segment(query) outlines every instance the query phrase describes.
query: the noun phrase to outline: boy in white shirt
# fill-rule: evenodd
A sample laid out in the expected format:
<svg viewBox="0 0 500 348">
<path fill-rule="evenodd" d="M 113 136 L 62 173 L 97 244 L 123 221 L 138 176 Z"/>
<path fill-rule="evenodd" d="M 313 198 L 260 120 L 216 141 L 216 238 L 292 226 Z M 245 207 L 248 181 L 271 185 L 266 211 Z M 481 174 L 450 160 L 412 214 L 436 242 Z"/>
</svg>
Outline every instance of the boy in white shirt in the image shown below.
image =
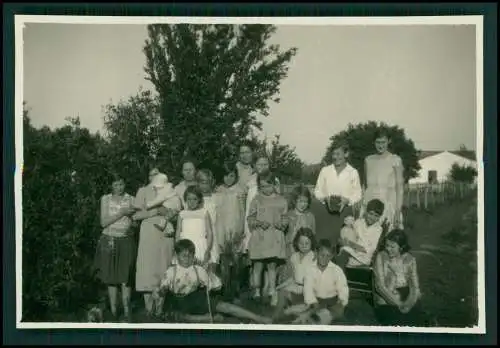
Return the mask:
<svg viewBox="0 0 500 348">
<path fill-rule="evenodd" d="M 351 225 L 348 223 L 341 229 L 341 236 L 339 241 L 340 249 L 339 253 L 336 258 L 336 263 L 342 268 L 349 267 L 370 266 L 372 261 L 373 256 L 377 248 L 383 229 L 379 222 L 384 210 L 384 205 L 379 199 L 374 199 L 368 202 L 365 214 Z"/>
<path fill-rule="evenodd" d="M 349 299 L 349 290 L 346 277 L 342 269 L 336 265 L 331 261 L 333 254 L 333 247 L 328 240 L 322 239 L 318 244 L 316 265 L 309 270 L 304 279 L 304 302 L 307 308 L 293 323 L 300 323 L 328 325 L 334 321 L 342 318 L 344 314 L 344 310 L 348 303 Z"/>
</svg>

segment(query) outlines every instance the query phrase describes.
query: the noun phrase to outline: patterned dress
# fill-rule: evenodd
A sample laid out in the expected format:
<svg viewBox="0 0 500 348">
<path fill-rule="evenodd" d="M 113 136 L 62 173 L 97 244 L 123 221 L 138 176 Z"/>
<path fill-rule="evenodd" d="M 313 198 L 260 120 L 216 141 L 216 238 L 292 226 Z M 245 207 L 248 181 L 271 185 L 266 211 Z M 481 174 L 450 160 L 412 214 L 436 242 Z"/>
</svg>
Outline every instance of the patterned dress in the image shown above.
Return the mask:
<svg viewBox="0 0 500 348">
<path fill-rule="evenodd" d="M 274 224 L 280 223 L 282 218 L 287 212 L 288 204 L 286 200 L 283 196 L 275 194 L 268 196 L 258 193 L 250 205 L 248 221 L 251 232 L 251 236 L 249 242 L 249 257 L 253 260 L 280 259 L 286 259 L 286 245 L 284 232 L 275 228 Z M 255 222 L 268 222 L 271 226 L 265 230 L 255 224 Z"/>
</svg>

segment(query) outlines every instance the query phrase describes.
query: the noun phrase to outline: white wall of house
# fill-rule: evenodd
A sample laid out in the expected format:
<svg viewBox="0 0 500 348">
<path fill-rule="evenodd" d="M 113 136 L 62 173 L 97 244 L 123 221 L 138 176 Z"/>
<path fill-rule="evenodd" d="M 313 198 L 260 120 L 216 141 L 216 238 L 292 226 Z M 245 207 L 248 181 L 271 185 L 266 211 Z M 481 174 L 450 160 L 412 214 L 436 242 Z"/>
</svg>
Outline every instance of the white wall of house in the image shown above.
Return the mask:
<svg viewBox="0 0 500 348">
<path fill-rule="evenodd" d="M 453 164 L 457 163 L 461 166 L 472 166 L 477 168 L 477 162 L 457 155 L 446 151 L 421 159 L 419 162 L 421 169 L 418 174 L 418 176 L 409 180 L 409 184 L 428 183 L 428 176 L 429 171 L 437 171 L 437 178 L 438 182 L 443 182 L 447 180 L 448 176 Z"/>
</svg>

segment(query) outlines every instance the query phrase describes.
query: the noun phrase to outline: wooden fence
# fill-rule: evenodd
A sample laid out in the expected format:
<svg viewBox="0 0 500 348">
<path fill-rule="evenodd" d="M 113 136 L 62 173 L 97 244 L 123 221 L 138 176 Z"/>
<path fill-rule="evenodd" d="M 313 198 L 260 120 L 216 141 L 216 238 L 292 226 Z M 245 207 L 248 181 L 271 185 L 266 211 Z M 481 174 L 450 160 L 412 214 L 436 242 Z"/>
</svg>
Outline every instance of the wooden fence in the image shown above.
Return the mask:
<svg viewBox="0 0 500 348">
<path fill-rule="evenodd" d="M 448 183 L 430 184 L 409 184 L 405 185 L 404 196 L 404 201 L 403 205 L 408 208 L 427 209 L 455 201 L 470 197 L 476 194 L 476 184 L 455 183 L 446 182 Z M 290 194 L 295 186 L 293 185 L 281 185 L 282 192 L 286 195 Z M 305 185 L 313 192 L 314 188 L 314 185 Z"/>
</svg>

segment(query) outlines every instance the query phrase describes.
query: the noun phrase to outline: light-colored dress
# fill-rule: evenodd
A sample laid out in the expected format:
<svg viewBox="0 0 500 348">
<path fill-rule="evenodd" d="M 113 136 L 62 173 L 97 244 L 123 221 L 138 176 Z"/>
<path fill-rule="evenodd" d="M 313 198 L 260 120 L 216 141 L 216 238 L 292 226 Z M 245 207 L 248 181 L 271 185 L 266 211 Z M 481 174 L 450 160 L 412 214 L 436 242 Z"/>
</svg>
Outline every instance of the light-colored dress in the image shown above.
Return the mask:
<svg viewBox="0 0 500 348">
<path fill-rule="evenodd" d="M 390 228 L 403 228 L 402 221 L 402 215 L 400 215 L 401 226 L 392 226 L 395 214 L 397 199 L 395 167 L 404 168 L 400 157 L 394 154 L 390 154 L 386 156 L 372 155 L 365 158 L 367 185 L 364 200 L 364 205 L 361 213 L 365 212 L 366 204 L 372 199 L 380 199 L 385 205 L 383 216 L 381 221 L 387 219 Z"/>
<path fill-rule="evenodd" d="M 137 258 L 136 265 L 136 291 L 151 291 L 158 286 L 161 278 L 171 263 L 174 251 L 174 238 L 165 236 L 163 232 L 154 225 L 160 225 L 165 221 L 163 216 L 156 216 L 144 219 L 141 223 Z M 156 197 L 155 189 L 150 185 L 139 189 L 135 198 L 134 206 L 145 206 L 146 202 L 151 201 Z"/>
<path fill-rule="evenodd" d="M 217 198 L 217 218 L 215 230 L 216 237 L 220 251 L 224 250 L 225 244 L 232 240 L 233 236 L 243 234 L 244 224 L 243 208 L 245 203 L 242 201 L 243 195 L 243 188 L 239 185 L 234 185 L 230 187 L 222 186 L 218 187 L 216 192 Z"/>
<path fill-rule="evenodd" d="M 245 252 L 248 250 L 248 246 L 251 235 L 251 232 L 248 223 L 248 218 L 250 210 L 250 205 L 253 200 L 258 192 L 257 178 L 257 174 L 255 172 L 247 183 L 245 189 L 247 193 L 246 198 L 245 210 L 244 225 L 244 235 L 245 233 L 244 240 L 242 246 L 242 251 Z M 282 193 L 278 190 L 280 187 L 280 183 L 278 179 L 276 183 L 277 193 Z"/>
<path fill-rule="evenodd" d="M 213 239 L 211 254 L 211 263 L 218 263 L 220 254 L 217 241 L 218 241 L 218 237 L 215 232 L 216 230 L 216 222 L 218 219 L 218 203 L 219 201 L 217 195 L 213 194 L 210 196 L 204 196 L 204 203 L 203 207 L 206 209 L 210 216 L 211 220 Z"/>
<path fill-rule="evenodd" d="M 179 217 L 181 220 L 181 232 L 179 238 L 182 239 L 189 239 L 195 244 L 195 257 L 199 262 L 203 262 L 208 245 L 207 241 L 206 222 L 206 217 L 209 212 L 204 208 L 194 210 L 184 210 L 180 212 Z"/>
<path fill-rule="evenodd" d="M 285 198 L 281 195 L 275 194 L 268 196 L 258 193 L 255 197 L 250 205 L 250 210 L 248 220 L 251 233 L 248 250 L 250 259 L 255 260 L 261 260 L 271 258 L 286 259 L 286 245 L 284 232 L 275 228 L 273 224 L 281 223 L 283 217 L 287 212 L 288 204 Z M 271 226 L 265 230 L 255 225 L 255 221 L 264 222 L 268 222 Z"/>
</svg>

